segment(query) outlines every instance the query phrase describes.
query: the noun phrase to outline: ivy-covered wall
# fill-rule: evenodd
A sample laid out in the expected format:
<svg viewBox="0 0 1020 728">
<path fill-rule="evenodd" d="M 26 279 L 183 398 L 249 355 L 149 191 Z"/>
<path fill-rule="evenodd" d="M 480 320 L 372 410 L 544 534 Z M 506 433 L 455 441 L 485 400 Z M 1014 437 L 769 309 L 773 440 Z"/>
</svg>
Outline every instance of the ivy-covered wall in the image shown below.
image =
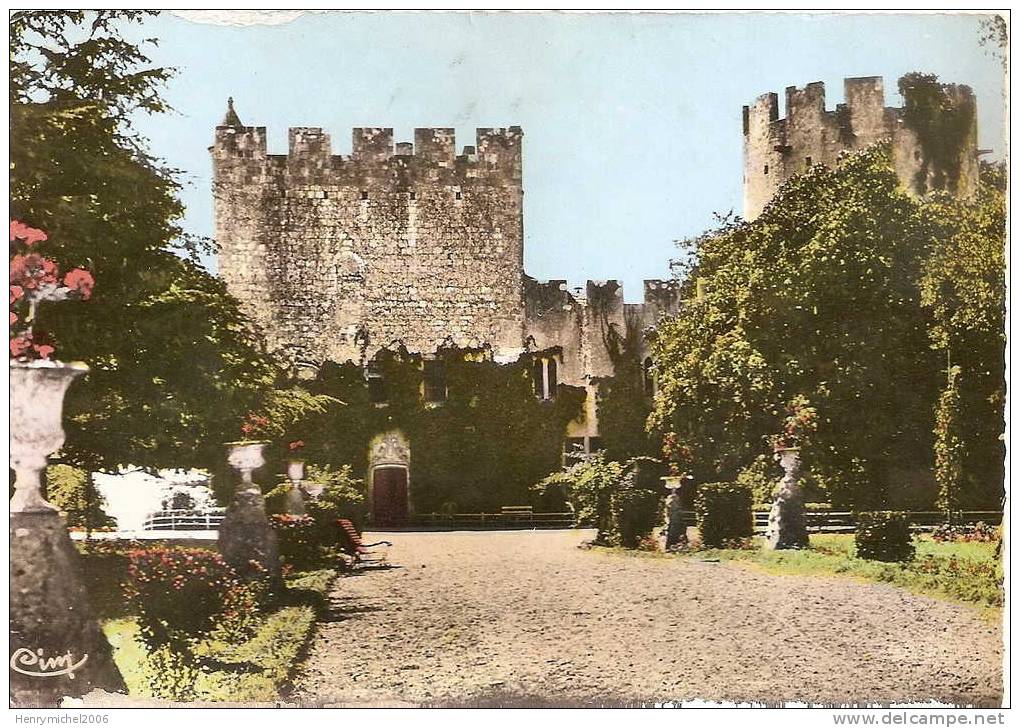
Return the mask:
<svg viewBox="0 0 1020 728">
<path fill-rule="evenodd" d="M 537 502 L 528 488 L 561 466 L 563 440 L 567 423 L 581 415 L 585 394 L 582 388 L 559 385 L 555 398 L 543 400 L 536 397 L 532 363 L 536 355 L 525 355 L 511 365 L 494 362 L 489 351 L 450 348 L 436 354 L 445 375 L 446 397 L 440 401 L 426 401 L 424 361 L 405 350 L 383 350 L 376 358 L 373 373 L 380 376 L 370 389 L 362 367 L 351 363 L 323 365 L 316 380 L 305 383 L 315 393 L 328 394 L 344 402 L 315 424 L 314 431 L 292 433 L 305 443 L 302 455 L 312 462 L 351 466 L 356 474 L 367 472 L 367 447 L 372 437 L 381 432 L 398 429 L 407 437 L 411 448 L 410 500 L 416 512 L 489 512 L 503 505 L 530 504 L 544 509 L 556 505 Z"/>
<path fill-rule="evenodd" d="M 954 193 L 964 192 L 960 184 L 967 175 L 976 175 L 978 169 L 968 170 L 976 166 L 976 105 L 973 93 L 969 87 L 939 82 L 935 75 L 910 72 L 899 79 L 898 88 L 905 101 L 902 114 L 903 122 L 916 135 L 921 154 L 913 182 L 915 189 L 922 194 L 932 190 L 944 190 Z"/>
</svg>

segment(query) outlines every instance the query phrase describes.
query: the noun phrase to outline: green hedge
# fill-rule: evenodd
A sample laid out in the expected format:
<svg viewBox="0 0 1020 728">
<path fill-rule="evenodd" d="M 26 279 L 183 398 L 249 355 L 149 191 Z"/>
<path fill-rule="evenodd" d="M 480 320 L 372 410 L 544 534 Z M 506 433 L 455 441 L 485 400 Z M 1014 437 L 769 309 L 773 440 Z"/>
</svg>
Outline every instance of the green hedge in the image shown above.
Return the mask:
<svg viewBox="0 0 1020 728">
<path fill-rule="evenodd" d="M 858 512 L 856 519 L 855 543 L 857 556 L 864 559 L 889 562 L 901 562 L 910 561 L 914 558 L 915 550 L 910 533 L 909 522 L 905 513 L 888 511 Z"/>
<path fill-rule="evenodd" d="M 663 496 L 655 492 L 632 487 L 622 490 L 612 497 L 613 522 L 615 532 L 614 536 L 619 545 L 628 548 L 635 548 L 641 545 L 643 540 L 651 535 L 656 526 L 661 525 Z"/>
<path fill-rule="evenodd" d="M 309 515 L 274 514 L 269 517 L 271 524 L 277 535 L 281 560 L 294 569 L 300 571 L 318 567 L 322 562 L 320 544 L 317 538 L 318 534 L 316 521 Z"/>
<path fill-rule="evenodd" d="M 732 482 L 704 483 L 699 487 L 695 502 L 696 519 L 703 545 L 708 547 L 723 548 L 735 541 L 753 537 L 752 490 L 748 487 Z"/>
</svg>

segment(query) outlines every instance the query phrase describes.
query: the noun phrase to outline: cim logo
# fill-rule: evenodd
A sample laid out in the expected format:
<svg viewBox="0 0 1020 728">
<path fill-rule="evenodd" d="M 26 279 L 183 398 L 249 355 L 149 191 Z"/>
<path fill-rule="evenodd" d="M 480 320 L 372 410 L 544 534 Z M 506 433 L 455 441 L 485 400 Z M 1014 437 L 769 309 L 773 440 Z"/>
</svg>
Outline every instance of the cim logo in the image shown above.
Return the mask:
<svg viewBox="0 0 1020 728">
<path fill-rule="evenodd" d="M 43 649 L 32 650 L 24 647 L 18 649 L 11 655 L 10 662 L 11 669 L 23 675 L 35 677 L 52 677 L 66 675 L 71 679 L 75 677 L 74 673 L 86 663 L 88 655 L 84 655 L 76 663 L 71 651 L 50 657 L 46 657 Z"/>
</svg>

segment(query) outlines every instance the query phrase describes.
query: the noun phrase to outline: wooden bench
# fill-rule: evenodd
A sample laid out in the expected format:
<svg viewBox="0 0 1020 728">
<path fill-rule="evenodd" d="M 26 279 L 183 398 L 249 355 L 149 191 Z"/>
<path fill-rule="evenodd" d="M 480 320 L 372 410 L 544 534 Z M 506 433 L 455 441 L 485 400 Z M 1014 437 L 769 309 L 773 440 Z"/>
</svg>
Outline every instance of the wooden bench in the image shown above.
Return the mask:
<svg viewBox="0 0 1020 728">
<path fill-rule="evenodd" d="M 391 548 L 392 543 L 388 541 L 381 541 L 369 544 L 363 542 L 360 534 L 352 522 L 347 519 L 338 519 L 337 523 L 341 529 L 341 547 L 344 553 L 352 558 L 354 566 L 364 563 L 377 563 L 381 564 L 386 562 L 386 555 L 377 556 L 369 549 L 384 545 Z M 374 558 L 365 558 L 369 556 L 374 556 Z"/>
</svg>

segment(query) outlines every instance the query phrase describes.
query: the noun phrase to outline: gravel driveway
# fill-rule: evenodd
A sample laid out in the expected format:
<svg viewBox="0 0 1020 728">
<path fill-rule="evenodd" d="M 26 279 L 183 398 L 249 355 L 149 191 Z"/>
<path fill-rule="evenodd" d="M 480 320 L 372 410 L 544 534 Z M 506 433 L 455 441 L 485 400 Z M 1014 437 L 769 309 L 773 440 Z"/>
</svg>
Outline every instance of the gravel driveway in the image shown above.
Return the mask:
<svg viewBox="0 0 1020 728">
<path fill-rule="evenodd" d="M 773 576 L 731 564 L 635 556 L 576 548 L 591 531 L 517 531 L 369 534 L 369 540 L 390 539 L 389 569 L 365 569 L 336 583 L 329 614 L 320 625 L 291 697 L 301 703 L 321 705 L 600 705 L 697 699 L 758 702 L 803 701 L 828 704 L 929 701 L 992 706 L 1001 702 L 1002 631 L 976 609 L 922 597 L 888 586 L 838 578 Z"/>
</svg>

